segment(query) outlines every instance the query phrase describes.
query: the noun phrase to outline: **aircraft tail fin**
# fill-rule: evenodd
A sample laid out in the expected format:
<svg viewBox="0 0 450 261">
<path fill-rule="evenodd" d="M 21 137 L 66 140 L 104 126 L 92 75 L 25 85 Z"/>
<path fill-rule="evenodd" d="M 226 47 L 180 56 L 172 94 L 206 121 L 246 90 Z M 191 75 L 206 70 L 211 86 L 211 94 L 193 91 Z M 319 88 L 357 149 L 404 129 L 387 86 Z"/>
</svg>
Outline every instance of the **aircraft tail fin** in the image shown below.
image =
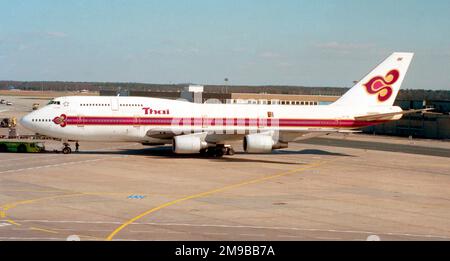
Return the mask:
<svg viewBox="0 0 450 261">
<path fill-rule="evenodd" d="M 359 106 L 392 106 L 394 102 L 405 76 L 414 55 L 413 53 L 400 53 L 398 52 L 391 55 L 360 81 L 356 84 L 332 105 Z"/>
</svg>

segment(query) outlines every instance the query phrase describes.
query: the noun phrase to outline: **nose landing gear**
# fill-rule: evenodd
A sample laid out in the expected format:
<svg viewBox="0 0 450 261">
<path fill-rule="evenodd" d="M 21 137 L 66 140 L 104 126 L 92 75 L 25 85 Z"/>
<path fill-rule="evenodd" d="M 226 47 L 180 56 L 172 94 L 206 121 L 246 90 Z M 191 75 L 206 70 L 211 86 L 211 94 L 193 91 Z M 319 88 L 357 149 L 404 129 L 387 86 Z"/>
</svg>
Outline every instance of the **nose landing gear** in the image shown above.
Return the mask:
<svg viewBox="0 0 450 261">
<path fill-rule="evenodd" d="M 71 148 L 68 140 L 62 140 L 63 146 L 62 150 L 60 151 L 64 154 L 70 154 L 72 153 L 72 149 Z M 75 152 L 79 152 L 79 145 L 78 141 L 75 141 Z"/>
<path fill-rule="evenodd" d="M 63 142 L 64 148 L 62 149 L 62 153 L 65 154 L 70 154 L 72 151 L 70 147 L 69 143 L 65 142 L 64 144 Z"/>
</svg>

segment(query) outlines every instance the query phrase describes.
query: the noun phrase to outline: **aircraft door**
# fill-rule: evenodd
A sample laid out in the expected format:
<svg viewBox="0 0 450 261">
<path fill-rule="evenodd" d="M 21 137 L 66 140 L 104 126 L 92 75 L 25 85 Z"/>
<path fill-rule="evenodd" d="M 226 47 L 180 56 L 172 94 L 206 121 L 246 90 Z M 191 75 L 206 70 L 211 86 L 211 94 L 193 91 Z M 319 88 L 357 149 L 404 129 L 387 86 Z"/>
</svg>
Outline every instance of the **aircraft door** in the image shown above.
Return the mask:
<svg viewBox="0 0 450 261">
<path fill-rule="evenodd" d="M 133 118 L 133 125 L 136 129 L 136 127 L 140 127 L 140 119 L 139 115 L 135 115 Z"/>
<path fill-rule="evenodd" d="M 145 130 L 146 129 L 142 126 L 141 125 L 141 120 L 139 115 L 134 115 L 132 121 L 132 127 L 131 125 L 128 129 L 127 127 L 127 134 L 133 136 L 140 138 L 142 138 L 146 135 Z"/>
<path fill-rule="evenodd" d="M 208 115 L 202 115 L 202 129 L 204 129 L 208 127 L 207 116 Z"/>
<path fill-rule="evenodd" d="M 119 109 L 119 101 L 117 97 L 113 97 L 115 98 L 111 98 L 111 110 L 114 111 L 118 111 Z"/>
<path fill-rule="evenodd" d="M 85 117 L 82 115 L 77 115 L 77 127 L 84 127 L 85 121 Z"/>
<path fill-rule="evenodd" d="M 259 130 L 264 129 L 265 129 L 269 126 L 268 125 L 269 118 L 273 117 L 273 112 L 267 112 L 266 114 L 265 110 L 263 113 L 259 115 L 257 125 Z"/>
<path fill-rule="evenodd" d="M 202 131 L 208 131 L 208 130 L 210 127 L 211 123 L 211 119 L 209 119 L 207 115 L 202 115 Z"/>
</svg>

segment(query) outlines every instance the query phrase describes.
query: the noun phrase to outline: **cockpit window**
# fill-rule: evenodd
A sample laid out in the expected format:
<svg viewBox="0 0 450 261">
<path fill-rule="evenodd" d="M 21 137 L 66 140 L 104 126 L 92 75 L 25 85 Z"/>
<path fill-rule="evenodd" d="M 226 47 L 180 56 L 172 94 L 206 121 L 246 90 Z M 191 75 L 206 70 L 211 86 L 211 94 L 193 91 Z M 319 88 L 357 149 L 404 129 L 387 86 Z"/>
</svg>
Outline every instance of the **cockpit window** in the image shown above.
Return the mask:
<svg viewBox="0 0 450 261">
<path fill-rule="evenodd" d="M 49 105 L 53 104 L 60 105 L 60 101 L 51 100 L 48 104 Z"/>
</svg>

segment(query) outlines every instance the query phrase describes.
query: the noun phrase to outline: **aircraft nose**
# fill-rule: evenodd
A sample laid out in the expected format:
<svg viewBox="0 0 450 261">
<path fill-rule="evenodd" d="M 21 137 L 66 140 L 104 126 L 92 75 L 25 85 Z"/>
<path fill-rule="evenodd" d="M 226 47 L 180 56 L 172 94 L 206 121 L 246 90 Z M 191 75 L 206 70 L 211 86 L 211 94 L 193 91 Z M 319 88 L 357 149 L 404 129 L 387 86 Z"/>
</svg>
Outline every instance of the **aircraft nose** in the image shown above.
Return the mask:
<svg viewBox="0 0 450 261">
<path fill-rule="evenodd" d="M 30 114 L 29 114 L 25 115 L 25 116 L 21 118 L 20 123 L 23 126 L 28 129 L 31 129 L 32 124 L 30 123 L 32 122 Z"/>
</svg>

